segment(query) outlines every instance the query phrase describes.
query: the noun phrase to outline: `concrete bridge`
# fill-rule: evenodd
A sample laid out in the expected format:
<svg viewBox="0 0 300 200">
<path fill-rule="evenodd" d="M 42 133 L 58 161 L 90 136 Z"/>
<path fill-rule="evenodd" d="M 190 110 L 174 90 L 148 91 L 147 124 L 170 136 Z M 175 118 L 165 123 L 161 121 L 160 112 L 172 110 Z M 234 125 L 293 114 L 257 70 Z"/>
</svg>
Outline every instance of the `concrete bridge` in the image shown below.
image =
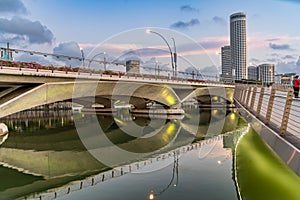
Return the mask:
<svg viewBox="0 0 300 200">
<path fill-rule="evenodd" d="M 177 79 L 173 80 L 163 77 L 136 75 L 109 75 L 84 73 L 34 69 L 23 68 L 1 67 L 0 72 L 0 118 L 17 112 L 38 106 L 63 101 L 72 101 L 82 105 L 86 108 L 91 108 L 96 105 L 105 109 L 111 111 L 117 103 L 121 101 L 134 106 L 133 111 L 145 113 L 149 112 L 149 105 L 159 105 L 160 108 L 169 114 L 182 114 L 181 104 L 185 102 L 193 99 L 197 101 L 202 105 L 208 106 L 215 105 L 221 106 L 233 105 L 233 100 L 234 86 L 215 82 L 206 81 Z"/>
</svg>

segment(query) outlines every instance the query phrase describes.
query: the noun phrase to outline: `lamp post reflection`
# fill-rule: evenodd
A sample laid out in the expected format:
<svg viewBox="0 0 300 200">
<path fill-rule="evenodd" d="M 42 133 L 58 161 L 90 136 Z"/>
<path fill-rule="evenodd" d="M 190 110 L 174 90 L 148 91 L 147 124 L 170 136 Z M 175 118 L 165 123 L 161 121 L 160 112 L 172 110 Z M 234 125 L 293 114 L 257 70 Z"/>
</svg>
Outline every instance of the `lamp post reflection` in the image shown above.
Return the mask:
<svg viewBox="0 0 300 200">
<path fill-rule="evenodd" d="M 179 181 L 178 171 L 179 163 L 178 152 L 172 152 L 174 153 L 173 157 L 174 155 L 174 160 L 173 164 L 172 175 L 171 179 L 168 185 L 163 189 L 158 192 L 155 193 L 152 189 L 151 193 L 149 195 L 149 200 L 151 200 L 156 199 L 154 198 L 162 194 L 169 189 L 172 185 L 172 183 L 174 187 L 178 186 L 178 179 Z M 176 175 L 176 179 L 174 185 L 173 183 L 174 181 Z"/>
</svg>

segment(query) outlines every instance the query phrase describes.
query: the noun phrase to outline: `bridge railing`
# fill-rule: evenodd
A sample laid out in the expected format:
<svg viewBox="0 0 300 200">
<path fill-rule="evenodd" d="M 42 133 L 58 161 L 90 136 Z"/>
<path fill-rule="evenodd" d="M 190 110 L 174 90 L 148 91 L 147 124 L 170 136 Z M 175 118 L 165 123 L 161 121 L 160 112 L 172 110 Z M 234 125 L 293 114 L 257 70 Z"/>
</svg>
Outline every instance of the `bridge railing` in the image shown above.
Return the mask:
<svg viewBox="0 0 300 200">
<path fill-rule="evenodd" d="M 237 85 L 235 88 L 234 98 L 249 111 L 263 122 L 263 123 L 271 128 L 284 137 L 288 132 L 300 139 L 300 132 L 299 134 L 300 126 L 300 103 L 299 99 L 293 98 L 293 90 L 289 87 L 279 90 L 278 87 L 267 88 L 263 87 L 247 85 Z"/>
<path fill-rule="evenodd" d="M 125 80 L 135 80 L 137 79 L 146 81 L 157 82 L 165 82 L 178 84 L 183 83 L 181 84 L 200 85 L 221 86 L 226 85 L 229 87 L 234 87 L 234 85 L 230 83 L 225 83 L 217 81 L 206 79 L 207 80 L 201 79 L 184 78 L 176 77 L 171 77 L 162 75 L 142 74 L 132 73 L 128 73 L 113 71 L 103 71 L 100 73 L 96 73 L 84 71 L 85 72 L 75 71 L 66 71 L 55 69 L 50 70 L 50 69 L 29 68 L 19 67 L 4 66 L 0 66 L 0 72 L 11 74 L 25 75 L 34 76 L 38 75 L 39 76 L 60 77 L 69 78 L 73 78 L 96 79 L 112 79 L 116 80 L 120 79 Z"/>
</svg>

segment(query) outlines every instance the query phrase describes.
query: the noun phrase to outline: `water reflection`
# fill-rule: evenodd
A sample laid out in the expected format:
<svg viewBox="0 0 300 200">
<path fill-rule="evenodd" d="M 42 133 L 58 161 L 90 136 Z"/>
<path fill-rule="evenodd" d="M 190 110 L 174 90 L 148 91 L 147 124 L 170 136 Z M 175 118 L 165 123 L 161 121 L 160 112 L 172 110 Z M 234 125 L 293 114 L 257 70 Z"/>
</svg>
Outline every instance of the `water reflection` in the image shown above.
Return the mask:
<svg viewBox="0 0 300 200">
<path fill-rule="evenodd" d="M 95 120 L 93 115 L 85 113 L 79 113 L 73 114 L 69 111 L 44 112 L 40 111 L 29 111 L 15 114 L 1 119 L 0 121 L 6 124 L 10 131 L 9 136 L 6 141 L 1 144 L 0 149 L 0 173 L 1 179 L 6 184 L 1 184 L 0 191 L 0 197 L 4 199 L 15 199 L 33 193 L 44 191 L 64 185 L 72 181 L 77 180 L 109 170 L 109 168 L 91 155 L 82 142 L 75 127 L 74 119 L 86 130 L 86 137 L 93 140 L 92 134 L 88 131 L 93 129 L 88 122 Z M 132 115 L 126 110 L 119 110 L 117 115 L 97 115 L 96 119 L 104 132 L 105 133 L 97 136 L 103 138 L 108 138 L 112 144 L 124 150 L 139 153 L 147 153 L 145 158 L 136 158 L 127 160 L 119 165 L 129 164 L 148 157 L 154 157 L 163 153 L 167 153 L 181 146 L 188 145 L 199 140 L 207 139 L 234 129 L 238 126 L 239 117 L 235 110 L 220 109 L 216 110 L 201 110 L 200 116 L 192 107 L 186 107 L 186 113 L 184 117 L 161 118 L 157 116 L 142 116 Z M 102 152 L 106 153 L 110 151 L 111 146 L 101 140 L 98 140 L 93 143 L 95 149 L 101 149 Z M 174 165 L 172 170 L 176 172 L 171 181 L 171 185 L 175 175 L 178 182 L 178 157 L 174 157 Z M 221 125 L 221 132 L 212 130 L 219 130 Z M 134 123 L 136 126 L 129 125 Z"/>
<path fill-rule="evenodd" d="M 176 187 L 177 185 L 178 187 L 179 175 L 179 156 L 177 151 L 174 151 L 173 153 L 174 157 L 172 173 L 172 176 L 170 181 L 167 186 L 159 191 L 151 191 L 150 196 L 149 194 L 149 199 L 152 200 L 163 194 L 165 192 L 172 186 Z M 175 183 L 174 181 L 175 178 Z"/>
</svg>

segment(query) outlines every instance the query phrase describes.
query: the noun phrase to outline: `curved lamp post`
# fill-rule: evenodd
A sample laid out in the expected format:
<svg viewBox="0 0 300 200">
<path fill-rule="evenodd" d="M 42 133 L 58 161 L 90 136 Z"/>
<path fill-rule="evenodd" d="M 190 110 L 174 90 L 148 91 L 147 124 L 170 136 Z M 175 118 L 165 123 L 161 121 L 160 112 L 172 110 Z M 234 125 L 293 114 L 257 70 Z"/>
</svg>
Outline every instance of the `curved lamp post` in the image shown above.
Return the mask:
<svg viewBox="0 0 300 200">
<path fill-rule="evenodd" d="M 103 54 L 104 56 L 103 65 L 104 63 L 104 71 L 106 71 L 106 56 L 105 58 L 106 52 L 103 52 L 99 53 L 93 56 L 89 61 L 88 70 L 90 67 L 91 62 L 93 62 L 96 57 Z"/>
<path fill-rule="evenodd" d="M 174 54 L 174 61 L 175 67 L 174 65 L 175 69 L 175 77 L 177 77 L 177 53 L 175 39 L 172 37 L 171 39 L 173 40 Z"/>
<path fill-rule="evenodd" d="M 171 63 L 173 72 L 173 77 L 174 75 L 174 66 L 173 53 L 168 42 L 167 41 L 160 33 L 147 29 L 146 32 L 147 33 L 152 33 L 157 35 L 162 38 L 168 47 L 169 49 L 171 59 Z"/>
<path fill-rule="evenodd" d="M 85 57 L 84 59 L 84 53 L 82 48 L 80 48 L 82 59 L 82 63 L 84 68 L 85 66 L 85 62 L 84 61 Z"/>
</svg>

